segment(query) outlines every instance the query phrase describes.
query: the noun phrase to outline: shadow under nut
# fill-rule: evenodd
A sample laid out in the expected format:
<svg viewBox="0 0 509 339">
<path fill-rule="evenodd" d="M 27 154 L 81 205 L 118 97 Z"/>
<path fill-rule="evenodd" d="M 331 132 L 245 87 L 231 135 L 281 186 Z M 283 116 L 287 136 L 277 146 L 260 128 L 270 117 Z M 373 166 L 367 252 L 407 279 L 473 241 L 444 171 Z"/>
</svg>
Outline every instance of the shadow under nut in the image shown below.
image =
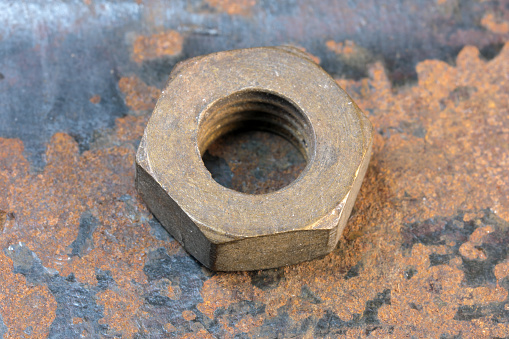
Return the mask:
<svg viewBox="0 0 509 339">
<path fill-rule="evenodd" d="M 300 52 L 291 48 L 265 47 L 222 52 L 186 60 L 175 67 L 147 125 L 136 156 L 136 181 L 137 189 L 151 211 L 182 246 L 198 260 L 210 269 L 224 271 L 251 270 L 271 268 L 292 264 L 320 257 L 334 249 L 348 219 L 368 165 L 371 152 L 373 130 L 369 121 L 353 101 L 324 70 Z M 278 191 L 256 195 L 242 193 L 224 187 L 214 181 L 203 163 L 201 156 L 213 140 L 230 131 L 244 128 L 267 130 L 285 137 L 301 150 L 307 161 L 307 166 L 295 181 Z"/>
</svg>

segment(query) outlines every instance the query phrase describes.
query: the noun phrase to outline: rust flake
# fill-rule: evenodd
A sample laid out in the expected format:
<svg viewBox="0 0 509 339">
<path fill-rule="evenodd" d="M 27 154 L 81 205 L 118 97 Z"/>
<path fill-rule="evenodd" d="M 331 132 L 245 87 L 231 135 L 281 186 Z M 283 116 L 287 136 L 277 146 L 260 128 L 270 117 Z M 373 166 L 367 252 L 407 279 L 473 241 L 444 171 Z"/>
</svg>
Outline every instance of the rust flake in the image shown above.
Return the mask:
<svg viewBox="0 0 509 339">
<path fill-rule="evenodd" d="M 89 100 L 91 103 L 95 104 L 99 104 L 101 101 L 101 96 L 96 94 L 97 95 L 93 95 Z"/>
<path fill-rule="evenodd" d="M 184 40 L 183 36 L 178 31 L 171 30 L 148 36 L 138 36 L 135 40 L 133 46 L 133 61 L 140 63 L 146 60 L 151 60 L 164 57 L 173 56 L 181 54 Z"/>
<path fill-rule="evenodd" d="M 246 16 L 251 14 L 253 8 L 256 4 L 256 0 L 206 0 L 209 5 L 214 8 L 229 15 L 241 15 Z"/>
<path fill-rule="evenodd" d="M 143 304 L 143 301 L 138 293 L 131 287 L 126 288 L 116 291 L 114 291 L 109 289 L 97 295 L 98 303 L 104 306 L 105 317 L 99 322 L 109 325 L 113 331 L 124 334 L 122 337 L 130 338 L 134 338 L 135 334 L 139 332 L 140 328 L 136 320 L 144 315 L 140 309 Z"/>
<path fill-rule="evenodd" d="M 483 17 L 480 24 L 490 31 L 494 33 L 501 34 L 505 34 L 509 33 L 509 22 L 497 17 L 495 13 L 486 13 Z"/>
<path fill-rule="evenodd" d="M 367 68 L 368 64 L 373 63 L 375 59 L 374 55 L 367 49 L 361 46 L 350 40 L 346 40 L 342 42 L 337 42 L 333 40 L 328 40 L 326 43 L 326 47 L 331 51 L 335 53 L 339 60 L 341 62 L 354 69 L 363 70 Z"/>
<path fill-rule="evenodd" d="M 135 76 L 129 77 L 124 77 L 120 79 L 118 84 L 121 92 L 124 93 L 126 105 L 130 107 L 133 111 L 139 111 L 152 110 L 154 107 L 160 94 L 160 90 L 154 87 L 146 85 L 142 80 Z"/>
</svg>

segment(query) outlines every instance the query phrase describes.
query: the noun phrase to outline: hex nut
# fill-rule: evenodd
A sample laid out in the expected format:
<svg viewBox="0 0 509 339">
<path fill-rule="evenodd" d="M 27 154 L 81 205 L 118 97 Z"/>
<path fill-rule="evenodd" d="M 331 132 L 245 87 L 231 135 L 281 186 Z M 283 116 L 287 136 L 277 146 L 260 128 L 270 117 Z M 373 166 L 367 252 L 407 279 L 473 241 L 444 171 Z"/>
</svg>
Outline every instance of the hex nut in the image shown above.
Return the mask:
<svg viewBox="0 0 509 339">
<path fill-rule="evenodd" d="M 221 271 L 251 270 L 272 268 L 296 263 L 323 256 L 334 249 L 349 217 L 370 159 L 373 131 L 371 124 L 354 102 L 323 69 L 298 50 L 290 47 L 263 47 L 222 52 L 194 58 L 180 63 L 174 68 L 147 125 L 137 153 L 136 162 L 136 184 L 140 195 L 160 222 L 187 251 L 208 268 Z M 258 195 L 241 193 L 224 187 L 214 181 L 202 161 L 202 155 L 213 140 L 230 131 L 246 127 L 270 131 L 282 135 L 299 147 L 307 160 L 307 166 L 297 179 L 289 185 L 277 191 Z"/>
</svg>

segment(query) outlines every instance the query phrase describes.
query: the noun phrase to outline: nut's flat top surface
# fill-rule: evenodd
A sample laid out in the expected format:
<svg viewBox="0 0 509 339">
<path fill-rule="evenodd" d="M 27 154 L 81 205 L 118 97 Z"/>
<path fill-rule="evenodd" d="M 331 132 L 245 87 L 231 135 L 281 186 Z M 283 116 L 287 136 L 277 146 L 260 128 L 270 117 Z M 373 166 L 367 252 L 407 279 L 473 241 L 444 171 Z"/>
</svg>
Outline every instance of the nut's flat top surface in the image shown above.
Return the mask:
<svg viewBox="0 0 509 339">
<path fill-rule="evenodd" d="M 371 142 L 371 125 L 346 93 L 338 87 L 334 80 L 317 65 L 290 52 L 277 48 L 256 48 L 218 53 L 188 61 L 183 72 L 177 71 L 161 96 L 146 129 L 147 158 L 151 168 L 157 179 L 182 209 L 202 224 L 219 233 L 235 237 L 268 234 L 312 227 L 315 222 L 338 206 L 346 196 L 355 177 L 355 173 Z M 314 137 L 314 147 L 308 165 L 299 178 L 287 187 L 272 193 L 257 195 L 243 194 L 224 187 L 215 182 L 203 164 L 197 144 L 199 124 L 207 108 L 221 98 L 247 90 L 254 90 L 275 94 L 294 104 L 308 119 L 313 129 Z"/>
</svg>

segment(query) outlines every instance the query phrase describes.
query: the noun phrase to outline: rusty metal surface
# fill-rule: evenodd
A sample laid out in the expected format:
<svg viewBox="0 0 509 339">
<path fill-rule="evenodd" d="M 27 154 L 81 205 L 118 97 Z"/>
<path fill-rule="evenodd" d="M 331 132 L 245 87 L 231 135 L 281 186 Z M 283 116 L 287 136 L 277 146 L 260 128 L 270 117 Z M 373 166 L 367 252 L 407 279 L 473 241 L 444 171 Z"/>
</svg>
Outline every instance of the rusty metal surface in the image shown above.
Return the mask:
<svg viewBox="0 0 509 339">
<path fill-rule="evenodd" d="M 172 2 L 164 12 L 158 3 L 73 1 L 62 3 L 2 2 L 0 40 L 0 337 L 121 337 L 125 338 L 198 337 L 381 337 L 504 338 L 509 334 L 509 223 L 509 98 L 509 44 L 508 1 L 388 1 L 385 8 L 370 2 L 360 6 L 352 1 L 310 3 L 299 1 L 273 5 L 260 1 L 215 1 L 203 2 Z M 368 115 L 376 130 L 372 160 L 353 212 L 337 248 L 323 259 L 275 270 L 246 273 L 212 273 L 195 262 L 154 220 L 134 190 L 134 153 L 162 83 L 176 59 L 228 48 L 272 43 L 298 43 L 316 56 Z M 211 149 L 211 155 L 224 159 L 218 170 L 226 172 L 231 147 Z M 241 182 L 252 174 L 231 165 L 232 183 Z M 364 60 L 360 73 L 348 74 L 346 64 Z M 401 85 L 398 71 L 414 80 Z M 262 148 L 248 144 L 238 152 Z"/>
</svg>

